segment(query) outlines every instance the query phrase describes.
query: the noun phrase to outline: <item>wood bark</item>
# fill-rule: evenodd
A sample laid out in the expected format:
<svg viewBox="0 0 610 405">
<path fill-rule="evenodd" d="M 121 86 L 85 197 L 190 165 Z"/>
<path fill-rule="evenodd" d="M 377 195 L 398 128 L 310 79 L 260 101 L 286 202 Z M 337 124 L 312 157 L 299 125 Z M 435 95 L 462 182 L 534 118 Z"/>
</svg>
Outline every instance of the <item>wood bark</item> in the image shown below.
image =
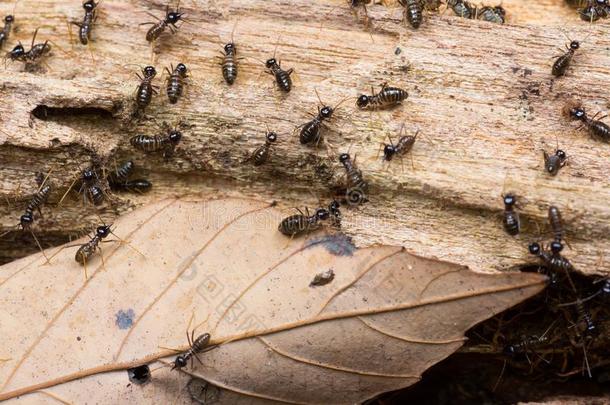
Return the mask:
<svg viewBox="0 0 610 405">
<path fill-rule="evenodd" d="M 34 172 L 52 169 L 51 180 L 55 191 L 34 231 L 46 243 L 56 243 L 99 222 L 98 213 L 106 221 L 129 209 L 171 195 L 221 193 L 250 195 L 278 201 L 288 214 L 292 206 L 315 206 L 330 199 L 342 183 L 343 170 L 337 159 L 338 152 L 351 151 L 370 186 L 369 202 L 357 208 L 344 209 L 344 230 L 360 247 L 377 243 L 404 245 L 410 252 L 462 264 L 478 271 L 507 270 L 538 261 L 526 252 L 529 241 L 552 239 L 545 215 L 550 204 L 558 205 L 564 216 L 568 248 L 564 254 L 584 273 L 608 273 L 610 232 L 610 145 L 593 139 L 561 115 L 562 106 L 571 98 L 580 98 L 591 114 L 608 111 L 607 89 L 610 83 L 608 21 L 588 25 L 560 0 L 530 2 L 504 0 L 509 22 L 504 25 L 461 19 L 449 11 L 442 14 L 426 13 L 424 24 L 417 32 L 404 24 L 400 7 L 394 3 L 368 6 L 369 28 L 361 11 L 353 13 L 344 0 L 286 1 L 182 1 L 181 6 L 189 19 L 175 35 L 166 34 L 155 44 L 153 62 L 159 72 L 171 64 L 186 63 L 191 74 L 186 98 L 170 106 L 162 88 L 142 118 L 132 118 L 136 72 L 151 61 L 151 46 L 144 40 L 150 13 L 163 17 L 165 1 L 103 1 L 90 48 L 69 41 L 68 22 L 83 17 L 79 2 L 18 2 L 16 28 L 6 49 L 19 40 L 28 45 L 35 27 L 40 27 L 37 41 L 52 39 L 54 52 L 39 69 L 26 73 L 21 63 L 10 63 L 0 74 L 3 92 L 0 101 L 0 183 L 2 232 L 17 222 L 25 200 L 36 188 Z M 137 177 L 147 176 L 155 185 L 152 193 L 140 196 L 115 195 L 104 211 L 83 205 L 74 194 L 56 204 L 69 186 L 96 154 L 110 167 L 129 158 L 139 167 Z M 159 133 L 161 123 L 182 124 L 184 137 L 172 160 L 135 151 L 128 142 L 132 135 Z M 315 91 L 330 106 L 347 97 L 327 127 L 325 144 L 315 148 L 300 145 L 295 128 L 312 118 L 319 104 Z M 354 98 L 385 82 L 407 89 L 410 95 L 400 108 L 370 113 L 357 110 Z M 384 164 L 377 152 L 389 133 L 395 141 L 403 122 L 408 135 L 421 130 L 411 156 Z M 218 57 L 223 44 L 229 41 L 236 22 L 234 37 L 241 59 L 238 81 L 230 87 L 223 82 Z M 562 34 L 585 40 L 565 78 L 552 80 L 550 66 L 567 40 Z M 502 193 L 517 193 L 523 228 L 521 235 L 512 238 L 502 230 Z M 281 95 L 261 62 L 273 55 L 277 43 L 276 55 L 285 69 L 295 68 L 294 90 Z M 243 160 L 263 142 L 267 125 L 280 136 L 269 162 L 257 168 Z M 13 232 L 0 240 L 3 260 L 37 249 L 28 236 Z M 554 178 L 543 171 L 542 148 L 552 154 L 557 143 L 570 155 L 570 163 Z M 2 12 L 11 12 L 12 5 L 3 5 Z M 163 88 L 161 74 L 154 81 Z"/>
</svg>

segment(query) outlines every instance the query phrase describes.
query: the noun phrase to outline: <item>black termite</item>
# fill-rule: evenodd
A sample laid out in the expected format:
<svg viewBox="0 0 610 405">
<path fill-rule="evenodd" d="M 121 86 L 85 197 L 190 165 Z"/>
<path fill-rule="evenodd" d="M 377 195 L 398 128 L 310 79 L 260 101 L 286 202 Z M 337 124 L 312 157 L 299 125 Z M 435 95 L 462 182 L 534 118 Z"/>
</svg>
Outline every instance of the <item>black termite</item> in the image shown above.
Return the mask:
<svg viewBox="0 0 610 405">
<path fill-rule="evenodd" d="M 506 345 L 503 349 L 503 353 L 507 355 L 513 356 L 519 354 L 527 356 L 528 352 L 545 344 L 548 342 L 548 337 L 544 336 L 539 336 L 533 335 L 531 336 L 521 336 L 520 340 L 514 343 Z"/>
<path fill-rule="evenodd" d="M 27 52 L 20 41 L 11 51 L 6 54 L 5 59 L 9 59 L 12 61 L 20 61 L 26 63 L 34 63 L 42 57 L 47 54 L 51 51 L 51 46 L 48 39 L 43 43 L 35 44 L 35 40 L 37 35 L 38 27 L 34 33 L 31 43 L 30 49 Z"/>
<path fill-rule="evenodd" d="M 172 370 L 176 369 L 180 369 L 187 366 L 189 359 L 192 363 L 193 358 L 197 359 L 201 365 L 203 364 L 197 355 L 204 352 L 212 349 L 217 346 L 209 346 L 211 336 L 208 332 L 200 335 L 196 338 L 194 336 L 194 329 L 189 336 L 188 331 L 187 332 L 187 339 L 190 347 L 187 351 L 177 356 L 172 365 Z"/>
<path fill-rule="evenodd" d="M 610 127 L 606 124 L 600 121 L 607 116 L 605 115 L 597 119 L 595 119 L 600 112 L 596 113 L 591 119 L 587 115 L 584 107 L 580 106 L 574 106 L 568 109 L 568 113 L 571 119 L 578 120 L 582 122 L 582 126 L 586 127 L 591 135 L 601 140 L 606 142 L 610 142 Z"/>
<path fill-rule="evenodd" d="M 267 131 L 266 136 L 265 143 L 256 149 L 252 154 L 248 160 L 251 160 L 255 166 L 259 166 L 267 162 L 271 153 L 272 146 L 277 140 L 277 134 L 271 131 Z"/>
<path fill-rule="evenodd" d="M 548 220 L 553 232 L 554 236 L 554 240 L 561 242 L 564 236 L 563 220 L 559 209 L 555 206 L 550 206 L 548 210 Z"/>
<path fill-rule="evenodd" d="M 306 213 L 304 213 L 298 209 L 299 214 L 292 215 L 283 219 L 278 226 L 278 230 L 284 235 L 292 237 L 298 236 L 309 233 L 320 228 L 322 221 L 326 221 L 330 218 L 330 214 L 328 210 L 324 208 L 318 208 L 313 215 L 309 215 L 309 211 L 306 207 Z"/>
<path fill-rule="evenodd" d="M 368 183 L 363 178 L 362 173 L 358 168 L 354 159 L 353 161 L 348 153 L 342 153 L 339 157 L 340 163 L 344 166 L 346 173 L 347 201 L 352 205 L 358 205 L 367 201 Z"/>
<path fill-rule="evenodd" d="M 529 362 L 532 363 L 529 360 L 528 353 L 533 351 L 535 349 L 550 343 L 548 336 L 549 331 L 551 330 L 555 323 L 554 321 L 541 336 L 533 335 L 528 336 L 522 335 L 518 341 L 508 344 L 503 348 L 503 353 L 510 356 L 525 355 Z"/>
<path fill-rule="evenodd" d="M 155 68 L 152 66 L 147 66 L 142 69 L 142 76 L 136 73 L 136 76 L 140 79 L 140 83 L 137 88 L 136 97 L 136 101 L 137 111 L 144 111 L 145 109 L 150 103 L 154 94 L 157 94 L 158 90 L 158 86 L 153 85 L 152 82 L 157 73 Z"/>
<path fill-rule="evenodd" d="M 12 15 L 7 15 L 4 19 L 4 25 L 0 31 L 0 49 L 2 48 L 4 44 L 9 38 L 14 20 L 14 16 Z"/>
<path fill-rule="evenodd" d="M 73 22 L 73 24 L 79 27 L 79 39 L 82 45 L 87 45 L 89 42 L 91 33 L 93 25 L 97 18 L 97 12 L 96 7 L 99 5 L 93 0 L 88 0 L 82 4 L 85 11 L 85 14 L 82 22 Z"/>
<path fill-rule="evenodd" d="M 385 82 L 379 92 L 375 94 L 372 88 L 372 95 L 367 95 L 363 94 L 358 97 L 356 104 L 361 109 L 379 109 L 391 107 L 401 104 L 404 100 L 408 98 L 408 92 L 400 88 L 387 86 Z"/>
<path fill-rule="evenodd" d="M 268 59 L 265 63 L 266 69 L 267 67 L 266 73 L 273 75 L 276 83 L 280 90 L 286 93 L 290 92 L 292 88 L 292 81 L 291 77 L 290 77 L 294 70 L 291 68 L 287 70 L 282 69 L 280 63 L 276 58 L 277 45 L 279 45 L 279 38 L 272 58 Z"/>
<path fill-rule="evenodd" d="M 576 51 L 580 48 L 580 42 L 575 40 L 571 40 L 569 44 L 566 44 L 567 51 L 558 57 L 553 64 L 552 68 L 552 72 L 553 76 L 558 77 L 564 76 L 568 68 Z"/>
<path fill-rule="evenodd" d="M 293 72 L 293 68 L 286 70 L 282 69 L 279 62 L 275 58 L 271 58 L 266 61 L 265 65 L 267 69 L 267 73 L 272 74 L 275 78 L 276 82 L 278 86 L 282 91 L 287 93 L 291 91 L 292 87 L 292 80 L 290 76 Z"/>
<path fill-rule="evenodd" d="M 414 135 L 402 135 L 404 128 L 404 123 L 401 127 L 398 140 L 396 144 L 394 144 L 392 139 L 389 134 L 387 135 L 390 143 L 383 145 L 383 159 L 388 162 L 392 160 L 395 155 L 402 157 L 411 151 L 417 139 L 419 132 L 417 129 Z M 413 167 L 413 162 L 411 162 Z"/>
<path fill-rule="evenodd" d="M 307 123 L 303 124 L 299 136 L 300 144 L 315 144 L 316 147 L 322 139 L 322 129 L 324 126 L 324 121 L 331 119 L 335 111 L 346 99 L 341 100 L 338 104 L 333 107 L 325 105 L 321 100 L 317 91 L 315 90 L 320 106 L 318 106 L 318 111 L 317 115 Z"/>
<path fill-rule="evenodd" d="M 503 223 L 504 229 L 508 234 L 513 236 L 517 235 L 520 231 L 520 221 L 518 212 L 514 208 L 517 201 L 516 197 L 513 193 L 509 193 L 502 196 L 504 204 Z"/>
<path fill-rule="evenodd" d="M 96 173 L 92 168 L 88 168 L 82 172 L 81 186 L 79 192 L 83 192 L 83 197 L 95 205 L 101 205 L 104 201 L 105 197 L 105 193 L 99 183 L 99 180 Z"/>
<path fill-rule="evenodd" d="M 221 62 L 222 74 L 224 79 L 227 84 L 232 85 L 235 81 L 237 77 L 238 73 L 238 64 L 237 49 L 234 40 L 234 33 L 237 23 L 236 23 L 233 29 L 230 42 L 224 45 L 223 49 L 222 64 Z"/>
<path fill-rule="evenodd" d="M 111 182 L 111 189 L 115 191 L 125 191 L 135 193 L 141 193 L 139 194 L 145 193 L 151 190 L 153 184 L 149 180 L 143 179 L 130 179 L 122 183 L 118 183 L 113 185 Z"/>
<path fill-rule="evenodd" d="M 172 129 L 166 126 L 166 133 L 162 135 L 155 135 L 151 136 L 147 135 L 136 135 L 130 139 L 130 144 L 137 149 L 146 152 L 152 152 L 163 151 L 163 156 L 166 160 L 173 156 L 176 147 L 180 142 L 183 134 L 176 128 Z"/>
<path fill-rule="evenodd" d="M 171 64 L 171 70 L 166 67 L 165 69 L 168 74 L 166 81 L 166 90 L 167 94 L 170 104 L 175 104 L 183 94 L 185 83 L 188 76 L 187 73 L 187 68 L 185 64 L 179 63 L 175 68 Z"/>
<path fill-rule="evenodd" d="M 19 227 L 24 231 L 29 231 L 41 251 L 47 260 L 49 260 L 44 253 L 41 245 L 34 233 L 32 229 L 34 222 L 34 211 L 37 211 L 42 217 L 41 208 L 47 201 L 53 187 L 47 181 L 49 173 L 45 177 L 40 173 L 36 173 L 36 181 L 39 187 L 37 191 L 32 195 L 25 208 L 23 215 L 20 216 L 19 223 L 13 227 Z M 0 238 L 10 232 L 10 230 L 0 235 Z"/>
<path fill-rule="evenodd" d="M 123 191 L 139 193 L 149 192 L 152 187 L 152 183 L 145 179 L 129 179 L 135 168 L 133 161 L 126 161 L 107 176 L 108 183 L 111 190 L 116 191 Z"/>
<path fill-rule="evenodd" d="M 75 255 L 75 261 L 84 266 L 86 266 L 87 261 L 99 250 L 101 251 L 100 244 L 102 240 L 106 238 L 112 233 L 110 225 L 104 225 L 97 227 L 93 237 L 87 242 L 81 245 L 77 251 Z M 85 277 L 86 275 L 86 269 L 85 271 Z"/>
<path fill-rule="evenodd" d="M 557 175 L 560 169 L 564 167 L 567 163 L 568 158 L 566 152 L 562 150 L 557 148 L 553 154 L 550 154 L 543 150 L 543 155 L 545 171 L 552 176 Z"/>
<path fill-rule="evenodd" d="M 502 6 L 497 6 L 493 7 L 489 6 L 484 6 L 478 10 L 477 17 L 478 19 L 489 22 L 503 24 L 505 23 L 506 11 Z"/>
<path fill-rule="evenodd" d="M 594 337 L 599 331 L 597 326 L 591 314 L 587 308 L 582 300 L 577 300 L 577 302 L 575 305 L 579 323 L 584 327 L 581 332 L 585 338 L 589 339 Z"/>
<path fill-rule="evenodd" d="M 398 0 L 400 4 L 404 7 L 404 17 L 410 24 L 415 29 L 419 28 L 423 20 L 423 14 L 424 4 L 423 0 Z"/>
<path fill-rule="evenodd" d="M 152 22 L 141 23 L 140 25 L 153 25 L 148 31 L 146 35 L 146 39 L 148 42 L 152 42 L 159 38 L 168 27 L 172 34 L 176 33 L 179 27 L 176 25 L 180 20 L 184 20 L 184 13 L 180 13 L 179 2 L 178 3 L 176 10 L 170 9 L 169 4 L 167 4 L 164 18 L 160 19 L 153 14 L 148 12 L 146 13 L 155 18 L 159 20 L 156 23 Z"/>
<path fill-rule="evenodd" d="M 447 0 L 447 7 L 452 9 L 455 14 L 460 17 L 468 19 L 472 19 L 476 18 L 477 14 L 477 7 L 473 5 L 469 2 L 462 0 Z"/>
</svg>

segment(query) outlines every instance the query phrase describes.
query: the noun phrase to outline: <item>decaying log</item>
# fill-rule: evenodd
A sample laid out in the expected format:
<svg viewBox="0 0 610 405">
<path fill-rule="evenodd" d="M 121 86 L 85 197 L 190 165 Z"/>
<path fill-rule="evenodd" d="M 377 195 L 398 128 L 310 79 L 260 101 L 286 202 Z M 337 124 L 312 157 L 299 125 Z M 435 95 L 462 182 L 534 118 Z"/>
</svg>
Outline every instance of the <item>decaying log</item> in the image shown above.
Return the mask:
<svg viewBox="0 0 610 405">
<path fill-rule="evenodd" d="M 594 140 L 560 115 L 563 104 L 570 98 L 579 97 L 591 113 L 610 110 L 606 97 L 610 82 L 608 21 L 587 25 L 559 0 L 534 2 L 504 1 L 510 22 L 503 26 L 458 18 L 449 13 L 429 15 L 417 32 L 404 25 L 400 8 L 378 4 L 369 7 L 370 28 L 341 1 L 183 1 L 181 5 L 189 18 L 176 35 L 164 35 L 157 45 L 154 63 L 158 70 L 183 61 L 192 73 L 186 98 L 171 106 L 163 93 L 155 97 L 144 118 L 133 119 L 133 94 L 138 82 L 134 73 L 151 60 L 151 48 L 145 40 L 147 11 L 163 16 L 165 1 L 106 1 L 102 5 L 90 48 L 70 43 L 66 20 L 81 18 L 80 3 L 20 1 L 16 10 L 18 29 L 8 46 L 19 40 L 28 44 L 34 29 L 40 25 L 39 40 L 50 39 L 60 46 L 37 72 L 25 73 L 20 63 L 11 63 L 2 73 L 0 156 L 1 231 L 15 224 L 23 204 L 16 201 L 35 191 L 34 172 L 51 169 L 55 204 L 95 153 L 111 166 L 130 157 L 154 183 L 154 192 L 140 196 L 117 195 L 102 217 L 106 220 L 133 207 L 170 195 L 193 193 L 242 193 L 276 200 L 289 211 L 292 206 L 315 206 L 341 186 L 343 171 L 337 160 L 337 153 L 350 150 L 371 186 L 370 203 L 345 211 L 345 230 L 359 246 L 376 243 L 401 244 L 418 254 L 464 264 L 478 271 L 509 269 L 536 261 L 526 252 L 529 241 L 551 239 L 545 215 L 550 203 L 558 206 L 564 214 L 570 247 L 565 252 L 579 270 L 589 273 L 610 273 L 610 145 Z M 49 244 L 98 222 L 96 211 L 71 194 L 61 205 L 44 209 L 36 233 Z M 158 132 L 163 121 L 185 124 L 184 138 L 171 161 L 134 151 L 128 141 L 134 134 Z M 315 89 L 330 106 L 349 96 L 328 126 L 325 145 L 313 148 L 300 145 L 294 130 L 318 110 Z M 386 82 L 408 89 L 410 96 L 400 108 L 372 113 L 356 110 L 355 97 Z M 383 165 L 377 151 L 389 133 L 395 139 L 403 122 L 409 134 L 422 131 L 410 157 Z M 566 77 L 554 81 L 549 73 L 553 58 L 566 41 L 561 31 L 581 40 L 589 34 Z M 222 80 L 218 58 L 221 45 L 229 40 L 236 21 L 235 42 L 242 57 L 238 81 L 230 88 Z M 506 235 L 501 226 L 502 192 L 515 191 L 525 229 L 517 238 Z M 284 68 L 295 68 L 295 86 L 289 95 L 279 93 L 260 61 L 272 56 L 277 42 L 277 55 Z M 279 142 L 268 164 L 256 167 L 242 161 L 263 141 L 267 125 L 279 134 Z M 555 178 L 543 173 L 542 148 L 554 152 L 556 138 L 571 160 Z M 26 235 L 15 244 L 16 233 L 9 234 L 0 243 L 3 260 L 37 249 Z"/>
</svg>

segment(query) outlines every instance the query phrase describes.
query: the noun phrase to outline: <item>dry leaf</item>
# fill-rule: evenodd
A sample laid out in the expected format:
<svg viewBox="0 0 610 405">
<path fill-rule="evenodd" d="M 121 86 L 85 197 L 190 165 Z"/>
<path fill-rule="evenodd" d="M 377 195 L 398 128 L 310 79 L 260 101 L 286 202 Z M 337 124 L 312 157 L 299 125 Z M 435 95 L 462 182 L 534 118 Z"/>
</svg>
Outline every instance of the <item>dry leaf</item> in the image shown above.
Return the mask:
<svg viewBox="0 0 610 405">
<path fill-rule="evenodd" d="M 482 275 L 453 264 L 413 256 L 399 247 L 381 246 L 357 250 L 344 235 L 320 232 L 293 241 L 277 232 L 277 224 L 286 214 L 264 202 L 242 199 L 223 199 L 204 201 L 166 200 L 127 215 L 115 222 L 115 233 L 130 244 L 103 243 L 103 263 L 99 255 L 88 263 L 89 280 L 84 281 L 83 268 L 74 261 L 75 247 L 62 249 L 48 266 L 39 254 L 0 267 L 1 336 L 0 358 L 10 359 L 0 364 L 0 400 L 44 389 L 24 398 L 81 403 L 152 402 L 161 403 L 190 401 L 185 390 L 187 375 L 164 367 L 153 372 L 153 382 L 142 386 L 130 384 L 125 369 L 144 363 L 171 361 L 171 351 L 160 347 L 185 349 L 187 325 L 193 314 L 198 333 L 209 332 L 219 347 L 202 355 L 203 364 L 185 370 L 229 391 L 223 402 L 236 402 L 235 396 L 255 401 L 272 400 L 296 403 L 353 403 L 415 383 L 425 369 L 448 356 L 463 344 L 465 329 L 541 291 L 546 280 L 537 274 Z M 308 285 L 316 275 L 331 269 L 336 276 L 329 284 L 312 288 Z M 57 248 L 47 250 L 47 256 L 56 252 Z"/>
</svg>

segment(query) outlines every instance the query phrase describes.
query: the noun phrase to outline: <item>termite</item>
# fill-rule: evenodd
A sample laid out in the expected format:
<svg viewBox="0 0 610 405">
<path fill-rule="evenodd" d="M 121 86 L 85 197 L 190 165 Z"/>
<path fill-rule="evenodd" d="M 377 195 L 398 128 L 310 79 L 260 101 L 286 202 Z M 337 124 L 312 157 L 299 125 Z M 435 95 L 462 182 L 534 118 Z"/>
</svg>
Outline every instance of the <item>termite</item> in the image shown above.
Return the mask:
<svg viewBox="0 0 610 405">
<path fill-rule="evenodd" d="M 585 108 L 577 104 L 571 106 L 569 104 L 566 108 L 568 114 L 571 119 L 583 122 L 580 128 L 585 127 L 593 137 L 601 140 L 605 142 L 610 142 L 610 127 L 600 120 L 606 117 L 605 115 L 596 120 L 597 115 L 601 112 L 596 113 L 591 119 L 586 113 Z"/>
<path fill-rule="evenodd" d="M 348 202 L 353 205 L 358 205 L 367 201 L 368 183 L 363 178 L 362 173 L 358 168 L 354 159 L 353 161 L 348 153 L 342 153 L 339 158 L 340 163 L 344 166 L 346 173 L 346 179 Z"/>
<path fill-rule="evenodd" d="M 322 222 L 329 220 L 330 216 L 331 215 L 327 209 L 323 208 L 318 208 L 313 215 L 309 215 L 309 211 L 306 207 L 306 213 L 304 213 L 298 209 L 299 214 L 292 215 L 283 219 L 278 226 L 278 230 L 284 235 L 292 237 L 298 236 L 309 233 L 320 228 Z"/>
<path fill-rule="evenodd" d="M 367 95 L 363 94 L 358 97 L 356 104 L 361 109 L 380 109 L 392 107 L 401 104 L 404 100 L 408 98 L 408 92 L 400 88 L 387 86 L 387 83 L 383 83 L 381 90 L 376 94 L 372 88 L 372 95 Z"/>
<path fill-rule="evenodd" d="M 88 0 L 83 3 L 83 7 L 85 12 L 82 22 L 73 22 L 73 24 L 79 27 L 79 39 L 82 45 L 87 45 L 89 42 L 91 33 L 93 25 L 97 18 L 97 12 L 96 8 L 99 3 L 97 3 L 93 0 Z"/>
<path fill-rule="evenodd" d="M 166 90 L 167 94 L 170 104 L 174 104 L 178 102 L 179 99 L 182 95 L 184 90 L 186 79 L 188 78 L 186 65 L 180 62 L 175 68 L 170 64 L 171 70 L 166 67 L 165 69 L 168 75 L 166 82 Z"/>
<path fill-rule="evenodd" d="M 176 10 L 170 9 L 169 4 L 167 4 L 164 18 L 160 19 L 153 14 L 148 12 L 146 13 L 155 18 L 159 21 L 155 23 L 151 22 L 142 23 L 139 25 L 153 25 L 148 31 L 146 35 L 146 39 L 148 42 L 152 42 L 159 38 L 166 29 L 170 30 L 172 34 L 176 33 L 179 27 L 176 25 L 180 20 L 184 20 L 184 13 L 180 13 L 179 0 Z"/>
</svg>

